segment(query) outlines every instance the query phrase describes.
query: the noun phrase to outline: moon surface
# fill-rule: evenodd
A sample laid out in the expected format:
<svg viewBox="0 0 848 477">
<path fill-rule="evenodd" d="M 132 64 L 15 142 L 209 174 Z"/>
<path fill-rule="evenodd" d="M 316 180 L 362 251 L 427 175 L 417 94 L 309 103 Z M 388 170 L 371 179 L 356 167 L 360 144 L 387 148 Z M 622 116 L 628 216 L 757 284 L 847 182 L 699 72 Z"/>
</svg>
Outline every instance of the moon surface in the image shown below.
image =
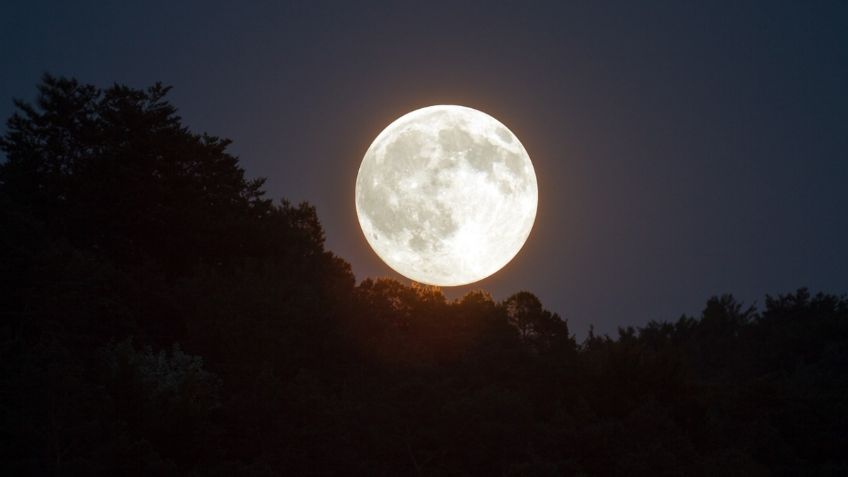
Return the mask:
<svg viewBox="0 0 848 477">
<path fill-rule="evenodd" d="M 529 235 L 535 219 L 538 201 L 538 188 L 534 168 L 527 152 L 516 136 L 498 120 L 478 110 L 456 105 L 438 105 L 412 111 L 393 122 L 376 137 L 363 158 L 356 181 L 355 196 L 357 215 L 366 240 L 384 262 L 403 276 L 422 283 L 441 286 L 458 286 L 478 281 L 491 275 L 507 264 L 519 251 Z"/>
</svg>

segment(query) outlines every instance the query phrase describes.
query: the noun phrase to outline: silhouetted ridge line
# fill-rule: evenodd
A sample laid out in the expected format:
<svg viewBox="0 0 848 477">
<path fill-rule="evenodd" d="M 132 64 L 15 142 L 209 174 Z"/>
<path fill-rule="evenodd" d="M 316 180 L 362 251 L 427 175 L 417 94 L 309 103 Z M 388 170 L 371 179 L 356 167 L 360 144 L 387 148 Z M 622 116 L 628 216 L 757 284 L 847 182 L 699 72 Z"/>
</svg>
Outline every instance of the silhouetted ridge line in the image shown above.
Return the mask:
<svg viewBox="0 0 848 477">
<path fill-rule="evenodd" d="M 104 89 L 46 75 L 33 104 L 19 101 L 0 144 L 7 160 L 0 165 L 0 294 L 3 464 L 9 475 L 75 474 L 82 475 L 713 475 L 730 469 L 750 475 L 848 472 L 848 394 L 848 299 L 802 290 L 766 298 L 763 310 L 744 306 L 731 296 L 711 297 L 700 316 L 619 329 L 617 337 L 595 335 L 578 344 L 564 319 L 547 310 L 531 292 L 521 291 L 498 303 L 482 290 L 448 302 L 439 289 L 385 279 L 355 281 L 348 264 L 324 249 L 324 233 L 313 207 L 265 199 L 261 179 L 247 180 L 237 158 L 227 153 L 228 140 L 193 133 L 182 123 L 161 84 L 141 91 L 118 85 Z"/>
</svg>

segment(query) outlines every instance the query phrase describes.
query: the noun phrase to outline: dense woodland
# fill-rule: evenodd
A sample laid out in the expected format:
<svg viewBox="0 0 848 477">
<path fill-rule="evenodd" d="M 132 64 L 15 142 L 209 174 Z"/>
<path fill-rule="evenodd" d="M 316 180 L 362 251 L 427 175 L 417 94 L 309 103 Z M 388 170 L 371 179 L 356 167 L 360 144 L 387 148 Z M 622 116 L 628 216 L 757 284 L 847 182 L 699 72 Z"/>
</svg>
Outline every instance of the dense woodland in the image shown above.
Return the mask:
<svg viewBox="0 0 848 477">
<path fill-rule="evenodd" d="M 323 231 L 313 206 L 266 199 L 261 180 L 248 180 L 225 139 L 192 132 L 181 121 L 161 84 L 142 91 L 118 85 L 104 89 L 45 75 L 34 103 L 19 101 L 0 143 L 5 159 L 0 165 L 0 429 L 3 475 L 492 475 L 848 475 L 848 299 L 804 290 L 768 297 L 758 310 L 727 296 L 709 298 L 700 316 L 622 329 L 613 337 L 592 334 L 578 343 L 563 318 L 545 309 L 533 293 L 521 291 L 501 302 L 478 290 L 451 302 L 436 288 L 384 279 L 356 281 L 347 262 L 325 249 Z"/>
</svg>

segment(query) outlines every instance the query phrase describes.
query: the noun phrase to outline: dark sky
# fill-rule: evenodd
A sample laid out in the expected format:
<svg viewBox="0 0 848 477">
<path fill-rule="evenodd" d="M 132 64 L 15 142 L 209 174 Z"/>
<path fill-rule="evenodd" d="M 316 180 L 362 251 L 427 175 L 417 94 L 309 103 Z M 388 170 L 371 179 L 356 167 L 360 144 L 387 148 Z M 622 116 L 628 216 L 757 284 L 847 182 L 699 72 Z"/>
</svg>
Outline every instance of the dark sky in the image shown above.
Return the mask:
<svg viewBox="0 0 848 477">
<path fill-rule="evenodd" d="M 592 322 L 601 331 L 699 312 L 709 295 L 730 292 L 749 302 L 802 286 L 840 294 L 848 289 L 848 2 L 579 2 L 468 2 L 327 3 L 241 2 L 51 2 L 4 0 L 0 6 L 0 117 L 9 117 L 13 98 L 33 99 L 40 75 L 47 71 L 103 86 L 118 82 L 140 87 L 159 81 L 175 86 L 171 97 L 191 129 L 231 138 L 249 176 L 267 176 L 270 195 L 314 203 L 326 229 L 329 248 L 351 262 L 358 279 L 393 274 L 368 247 L 358 227 L 353 200 L 355 175 L 366 148 L 383 127 L 407 111 L 433 104 L 461 104 L 485 111 L 506 124 L 522 141 L 534 162 L 540 189 L 539 216 L 526 246 L 504 270 L 477 284 L 500 299 L 522 288 L 536 293 L 547 307 L 566 317 L 580 337 Z M 452 298 L 470 288 L 446 290 Z"/>
</svg>

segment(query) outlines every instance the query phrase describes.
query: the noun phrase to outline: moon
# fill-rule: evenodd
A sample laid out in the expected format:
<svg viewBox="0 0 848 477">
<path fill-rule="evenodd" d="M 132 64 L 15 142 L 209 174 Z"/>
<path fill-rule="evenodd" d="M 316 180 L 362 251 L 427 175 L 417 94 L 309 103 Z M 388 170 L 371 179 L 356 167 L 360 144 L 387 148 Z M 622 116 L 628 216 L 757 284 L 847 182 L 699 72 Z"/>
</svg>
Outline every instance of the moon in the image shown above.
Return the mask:
<svg viewBox="0 0 848 477">
<path fill-rule="evenodd" d="M 456 105 L 436 105 L 412 111 L 391 123 L 378 135 L 366 152 L 358 172 L 355 189 L 355 202 L 359 222 L 368 243 L 379 257 L 391 268 L 411 280 L 436 286 L 458 286 L 482 280 L 504 267 L 520 250 L 529 236 L 537 213 L 538 189 L 535 172 L 528 153 L 515 135 L 503 124 L 491 116 L 475 109 Z"/>
</svg>

